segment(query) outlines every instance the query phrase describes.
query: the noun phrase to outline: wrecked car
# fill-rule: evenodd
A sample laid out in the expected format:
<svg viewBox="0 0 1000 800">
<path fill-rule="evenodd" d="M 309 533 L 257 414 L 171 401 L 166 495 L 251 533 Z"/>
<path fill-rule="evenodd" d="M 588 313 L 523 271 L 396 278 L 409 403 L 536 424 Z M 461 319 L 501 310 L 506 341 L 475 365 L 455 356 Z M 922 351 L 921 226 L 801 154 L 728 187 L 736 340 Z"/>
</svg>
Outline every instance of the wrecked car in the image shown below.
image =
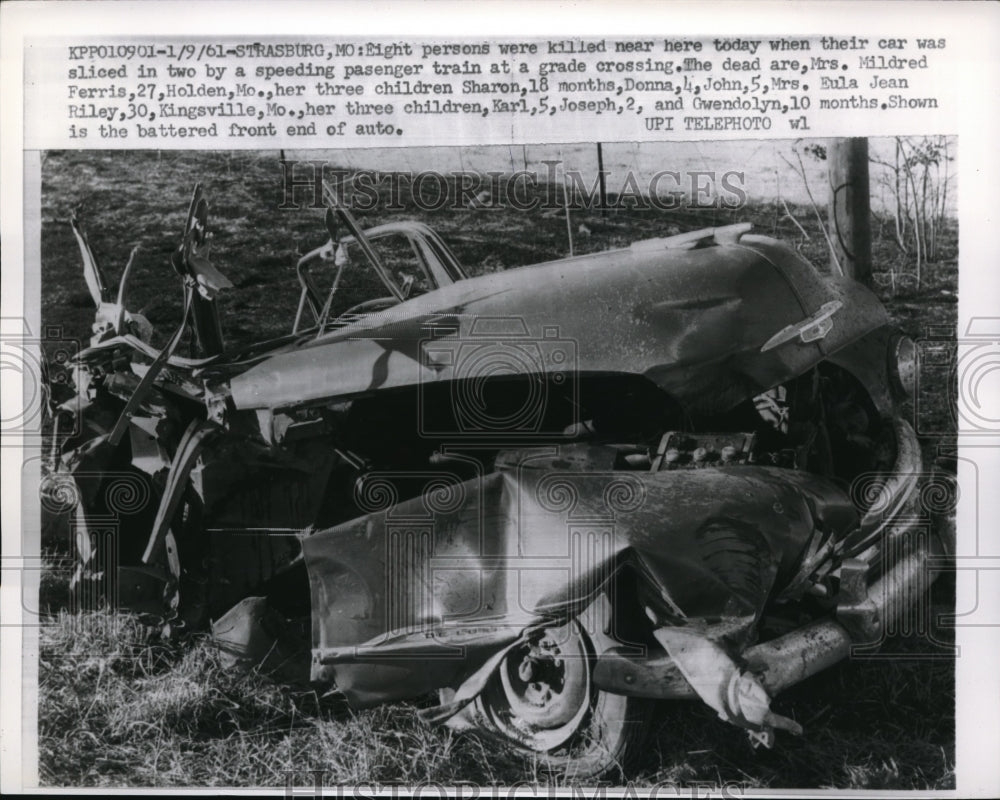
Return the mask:
<svg viewBox="0 0 1000 800">
<path fill-rule="evenodd" d="M 184 296 L 182 317 L 163 345 L 154 347 L 152 325 L 128 303 L 131 260 L 115 292 L 75 219 L 86 282 L 97 308 L 91 341 L 75 358 L 75 395 L 59 405 L 48 492 L 63 499 L 78 549 L 75 582 L 174 631 L 209 627 L 233 659 L 265 660 L 284 676 L 337 688 L 355 707 L 434 695 L 438 702 L 420 711 L 428 721 L 485 731 L 561 770 L 594 775 L 628 763 L 650 721 L 651 699 L 698 699 L 765 746 L 781 731 L 801 733 L 800 724 L 771 710 L 774 695 L 880 639 L 890 620 L 920 600 L 930 564 L 948 548 L 945 539 L 924 533 L 917 501 L 924 474 L 918 442 L 902 411 L 914 381 L 914 348 L 870 291 L 847 278 L 824 276 L 790 247 L 739 224 L 635 242 L 628 247 L 470 277 L 442 239 L 424 224 L 407 220 L 363 229 L 346 206 L 329 196 L 324 237 L 296 264 L 301 300 L 286 337 L 227 349 L 216 298 L 231 284 L 209 259 L 208 205 L 199 186 L 171 262 Z"/>
</svg>

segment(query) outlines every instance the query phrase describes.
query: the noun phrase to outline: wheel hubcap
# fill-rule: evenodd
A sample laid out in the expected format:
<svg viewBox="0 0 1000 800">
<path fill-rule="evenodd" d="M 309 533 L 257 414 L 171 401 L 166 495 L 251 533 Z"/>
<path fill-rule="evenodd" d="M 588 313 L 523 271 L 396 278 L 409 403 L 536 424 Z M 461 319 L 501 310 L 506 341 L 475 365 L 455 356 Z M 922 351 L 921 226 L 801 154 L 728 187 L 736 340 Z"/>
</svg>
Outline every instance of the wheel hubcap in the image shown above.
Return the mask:
<svg viewBox="0 0 1000 800">
<path fill-rule="evenodd" d="M 499 683 L 486 697 L 486 711 L 505 732 L 533 749 L 543 751 L 552 749 L 568 741 L 583 723 L 590 704 L 591 685 L 588 652 L 583 636 L 574 622 L 563 626 L 545 629 L 529 643 L 509 655 L 500 668 Z"/>
</svg>

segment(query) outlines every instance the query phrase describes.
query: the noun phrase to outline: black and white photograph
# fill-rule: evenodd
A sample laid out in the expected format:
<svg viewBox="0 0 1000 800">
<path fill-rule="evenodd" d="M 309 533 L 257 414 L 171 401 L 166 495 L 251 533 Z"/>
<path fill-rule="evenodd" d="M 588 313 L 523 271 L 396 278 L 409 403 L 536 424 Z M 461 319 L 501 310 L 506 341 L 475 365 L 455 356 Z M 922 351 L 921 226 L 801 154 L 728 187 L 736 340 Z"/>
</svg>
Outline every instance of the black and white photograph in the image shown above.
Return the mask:
<svg viewBox="0 0 1000 800">
<path fill-rule="evenodd" d="M 293 797 L 586 798 L 810 796 L 989 797 L 1000 791 L 994 753 L 1000 743 L 1000 551 L 994 531 L 1000 496 L 989 489 L 1000 466 L 1000 283 L 996 279 L 997 7 L 967 3 L 742 3 L 302 2 L 23 2 L 2 3 L 0 418 L 2 482 L 0 791 L 42 794 L 221 793 Z"/>
<path fill-rule="evenodd" d="M 955 327 L 957 264 L 954 169 L 959 143 L 943 136 L 894 139 L 413 149 L 367 152 L 45 152 L 42 161 L 42 326 L 62 333 L 50 346 L 51 432 L 43 464 L 39 754 L 44 781 L 56 785 L 272 785 L 322 772 L 324 784 L 527 781 L 758 788 L 952 788 L 954 757 L 954 645 L 941 617 L 953 612 L 954 409 L 947 372 L 919 386 L 916 343 L 945 352 L 954 341 L 926 342 L 927 329 Z"/>
</svg>

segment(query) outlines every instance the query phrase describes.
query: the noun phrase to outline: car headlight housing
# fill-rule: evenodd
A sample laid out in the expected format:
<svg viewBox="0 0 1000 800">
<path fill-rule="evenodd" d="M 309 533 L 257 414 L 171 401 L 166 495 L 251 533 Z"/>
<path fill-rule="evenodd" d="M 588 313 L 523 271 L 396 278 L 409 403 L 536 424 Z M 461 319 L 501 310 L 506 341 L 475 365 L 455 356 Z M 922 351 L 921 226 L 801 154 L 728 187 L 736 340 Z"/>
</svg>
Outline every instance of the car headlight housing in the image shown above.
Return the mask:
<svg viewBox="0 0 1000 800">
<path fill-rule="evenodd" d="M 913 340 L 909 336 L 901 335 L 896 337 L 890 352 L 891 362 L 889 366 L 889 372 L 892 377 L 894 388 L 903 398 L 911 399 L 915 398 L 916 386 L 917 362 L 917 349 Z"/>
</svg>

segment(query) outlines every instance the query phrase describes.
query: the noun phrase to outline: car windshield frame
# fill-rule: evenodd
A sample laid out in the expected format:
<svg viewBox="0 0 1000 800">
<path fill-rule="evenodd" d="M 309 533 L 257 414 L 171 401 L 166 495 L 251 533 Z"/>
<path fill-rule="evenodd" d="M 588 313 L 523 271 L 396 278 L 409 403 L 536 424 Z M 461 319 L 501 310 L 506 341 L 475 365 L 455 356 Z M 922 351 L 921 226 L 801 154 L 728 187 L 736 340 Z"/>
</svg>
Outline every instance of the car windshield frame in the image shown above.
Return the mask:
<svg viewBox="0 0 1000 800">
<path fill-rule="evenodd" d="M 467 278 L 467 274 L 452 252 L 438 234 L 424 223 L 411 220 L 387 223 L 363 230 L 349 210 L 333 197 L 328 197 L 336 217 L 348 231 L 347 236 L 337 237 L 332 215 L 328 210 L 327 225 L 332 237 L 326 244 L 308 253 L 299 260 L 297 270 L 302 291 L 292 331 L 298 333 L 306 304 L 311 309 L 316 324 L 307 329 L 320 328 L 325 331 L 332 321 L 325 319 L 331 297 L 318 288 L 310 272 L 310 264 L 317 259 L 339 262 L 330 292 L 335 290 L 344 269 L 350 266 L 345 250 L 347 246 L 356 245 L 397 304 L 415 296 L 396 280 L 380 255 L 374 242 L 392 236 L 405 236 L 412 250 L 416 268 L 422 272 L 428 287 L 419 293 L 424 294 Z"/>
</svg>

